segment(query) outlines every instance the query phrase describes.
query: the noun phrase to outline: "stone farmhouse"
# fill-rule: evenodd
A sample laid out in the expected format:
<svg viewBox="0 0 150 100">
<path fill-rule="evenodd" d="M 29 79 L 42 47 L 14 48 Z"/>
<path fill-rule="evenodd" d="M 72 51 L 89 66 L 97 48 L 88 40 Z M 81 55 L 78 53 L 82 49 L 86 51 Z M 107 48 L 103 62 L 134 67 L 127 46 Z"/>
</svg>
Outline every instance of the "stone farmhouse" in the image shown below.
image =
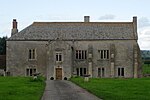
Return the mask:
<svg viewBox="0 0 150 100">
<path fill-rule="evenodd" d="M 16 19 L 13 20 L 12 30 L 11 37 L 7 41 L 7 54 L 6 59 L 7 73 L 12 76 L 31 76 L 35 73 L 40 73 L 48 79 L 60 80 L 67 79 L 74 75 L 80 76 L 89 75 L 91 76 L 89 77 L 110 78 L 122 77 L 127 78 L 137 78 L 141 76 L 141 69 L 140 50 L 139 46 L 137 42 L 138 38 L 137 31 L 137 17 L 133 17 L 133 21 L 129 22 L 90 22 L 90 16 L 84 16 L 84 22 L 35 22 L 19 32 L 18 32 Z"/>
</svg>

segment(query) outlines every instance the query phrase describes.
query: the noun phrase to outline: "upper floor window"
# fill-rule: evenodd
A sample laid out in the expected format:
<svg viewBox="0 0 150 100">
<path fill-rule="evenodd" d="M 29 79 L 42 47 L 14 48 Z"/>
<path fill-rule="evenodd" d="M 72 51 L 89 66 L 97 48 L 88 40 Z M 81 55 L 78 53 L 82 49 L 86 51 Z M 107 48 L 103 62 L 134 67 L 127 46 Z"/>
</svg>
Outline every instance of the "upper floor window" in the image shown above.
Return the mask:
<svg viewBox="0 0 150 100">
<path fill-rule="evenodd" d="M 61 52 L 57 52 L 56 55 L 56 61 L 62 61 L 62 53 Z"/>
<path fill-rule="evenodd" d="M 109 50 L 98 50 L 100 58 L 101 59 L 109 59 Z"/>
<path fill-rule="evenodd" d="M 87 59 L 87 51 L 85 50 L 76 50 L 76 59 Z"/>
<path fill-rule="evenodd" d="M 29 49 L 29 60 L 33 60 L 36 59 L 36 50 L 34 49 Z"/>
</svg>

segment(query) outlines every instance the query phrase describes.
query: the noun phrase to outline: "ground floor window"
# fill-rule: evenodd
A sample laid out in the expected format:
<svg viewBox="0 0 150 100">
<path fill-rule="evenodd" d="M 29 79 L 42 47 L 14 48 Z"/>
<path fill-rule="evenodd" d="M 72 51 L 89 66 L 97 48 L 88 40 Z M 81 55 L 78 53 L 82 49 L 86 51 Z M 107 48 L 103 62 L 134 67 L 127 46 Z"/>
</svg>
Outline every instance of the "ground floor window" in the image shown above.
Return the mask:
<svg viewBox="0 0 150 100">
<path fill-rule="evenodd" d="M 124 68 L 118 68 L 118 76 L 120 77 L 124 77 Z"/>
<path fill-rule="evenodd" d="M 98 77 L 105 77 L 105 68 L 101 67 L 103 68 L 98 68 Z"/>
<path fill-rule="evenodd" d="M 87 74 L 87 68 L 76 68 L 77 76 L 82 76 Z"/>
<path fill-rule="evenodd" d="M 36 73 L 36 68 L 27 68 L 26 71 L 26 76 L 33 76 L 34 73 Z"/>
</svg>

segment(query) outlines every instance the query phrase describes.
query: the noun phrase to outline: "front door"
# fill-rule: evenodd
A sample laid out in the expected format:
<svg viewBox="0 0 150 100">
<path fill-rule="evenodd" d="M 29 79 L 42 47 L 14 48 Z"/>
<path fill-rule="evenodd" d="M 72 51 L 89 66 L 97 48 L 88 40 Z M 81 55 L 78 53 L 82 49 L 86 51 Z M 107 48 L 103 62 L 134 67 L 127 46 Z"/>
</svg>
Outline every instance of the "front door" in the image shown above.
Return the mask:
<svg viewBox="0 0 150 100">
<path fill-rule="evenodd" d="M 62 68 L 56 68 L 56 80 L 62 80 Z"/>
</svg>

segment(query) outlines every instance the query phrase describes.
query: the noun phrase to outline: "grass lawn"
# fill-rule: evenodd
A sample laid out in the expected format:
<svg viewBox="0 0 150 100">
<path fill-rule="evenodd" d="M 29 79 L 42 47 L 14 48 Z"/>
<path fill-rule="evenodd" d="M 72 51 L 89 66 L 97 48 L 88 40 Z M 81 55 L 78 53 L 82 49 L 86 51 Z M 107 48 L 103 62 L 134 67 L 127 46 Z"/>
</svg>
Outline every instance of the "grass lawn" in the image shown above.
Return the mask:
<svg viewBox="0 0 150 100">
<path fill-rule="evenodd" d="M 143 74 L 150 74 L 150 64 L 144 64 L 142 67 Z"/>
<path fill-rule="evenodd" d="M 130 79 L 111 79 L 95 78 L 91 78 L 89 82 L 85 82 L 84 83 L 83 78 L 71 78 L 71 81 L 84 88 L 90 92 L 94 94 L 100 98 L 106 100 L 150 100 L 150 78 L 146 78 Z"/>
<path fill-rule="evenodd" d="M 40 100 L 41 97 L 43 93 L 45 85 L 44 80 L 45 79 L 40 78 L 40 80 L 34 81 L 32 81 L 34 80 L 28 77 L 0 77 L 0 100 Z"/>
</svg>

